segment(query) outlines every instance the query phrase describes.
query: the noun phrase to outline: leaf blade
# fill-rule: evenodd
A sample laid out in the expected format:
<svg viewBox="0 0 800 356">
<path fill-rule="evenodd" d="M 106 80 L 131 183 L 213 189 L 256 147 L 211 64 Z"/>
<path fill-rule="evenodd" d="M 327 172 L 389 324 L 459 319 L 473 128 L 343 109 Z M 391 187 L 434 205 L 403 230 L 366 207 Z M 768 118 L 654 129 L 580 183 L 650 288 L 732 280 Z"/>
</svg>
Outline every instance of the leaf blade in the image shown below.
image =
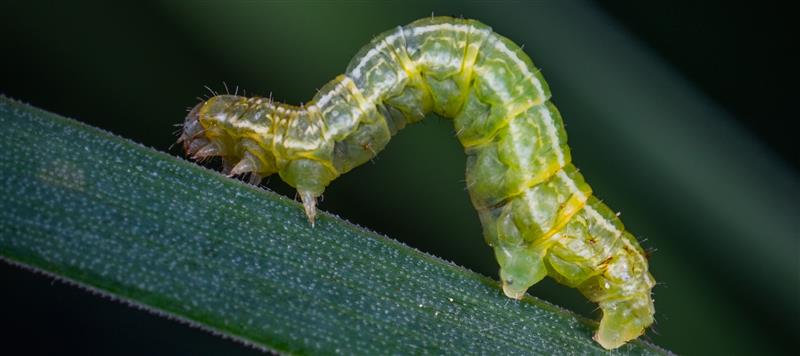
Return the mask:
<svg viewBox="0 0 800 356">
<path fill-rule="evenodd" d="M 0 216 L 0 258 L 45 272 L 158 313 L 166 314 L 263 349 L 292 353 L 533 353 L 590 354 L 606 352 L 591 340 L 594 324 L 531 296 L 519 302 L 505 298 L 494 281 L 323 213 L 313 229 L 295 202 L 71 120 L 0 97 L 0 102 L 0 148 L 5 154 L 0 160 L 4 180 Z M 637 340 L 619 350 L 627 354 L 667 353 L 659 348 Z"/>
</svg>

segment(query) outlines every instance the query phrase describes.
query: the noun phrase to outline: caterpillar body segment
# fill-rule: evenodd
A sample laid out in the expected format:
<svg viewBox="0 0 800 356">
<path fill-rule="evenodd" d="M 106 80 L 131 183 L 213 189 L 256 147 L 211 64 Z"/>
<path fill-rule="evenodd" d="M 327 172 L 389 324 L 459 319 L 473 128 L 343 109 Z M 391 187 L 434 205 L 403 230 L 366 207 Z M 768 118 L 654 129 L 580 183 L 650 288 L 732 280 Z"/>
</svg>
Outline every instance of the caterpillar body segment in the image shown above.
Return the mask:
<svg viewBox="0 0 800 356">
<path fill-rule="evenodd" d="M 250 174 L 253 182 L 275 173 L 297 189 L 310 222 L 314 223 L 316 200 L 332 180 L 373 158 L 399 129 L 423 119 L 430 111 L 451 119 L 467 156 L 466 180 L 469 193 L 481 221 L 486 242 L 495 250 L 505 295 L 519 300 L 530 286 L 547 276 L 579 290 L 602 309 L 603 316 L 595 338 L 604 348 L 613 349 L 641 335 L 653 321 L 654 309 L 650 291 L 655 284 L 642 248 L 609 208 L 593 196 L 589 186 L 573 164 L 561 116 L 550 100 L 550 88 L 528 56 L 515 44 L 476 20 L 433 17 L 395 28 L 374 38 L 348 65 L 345 73 L 323 86 L 310 102 L 300 107 L 274 102 L 270 99 L 220 95 L 199 104 L 188 114 L 180 140 L 187 154 L 196 159 L 220 155 L 228 175 Z"/>
</svg>

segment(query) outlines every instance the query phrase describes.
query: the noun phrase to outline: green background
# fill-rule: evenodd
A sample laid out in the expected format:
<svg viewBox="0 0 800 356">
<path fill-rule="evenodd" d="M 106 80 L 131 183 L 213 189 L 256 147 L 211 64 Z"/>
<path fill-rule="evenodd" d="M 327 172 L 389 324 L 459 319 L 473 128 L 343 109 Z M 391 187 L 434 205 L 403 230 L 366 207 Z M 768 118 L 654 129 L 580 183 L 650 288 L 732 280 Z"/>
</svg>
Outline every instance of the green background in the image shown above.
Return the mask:
<svg viewBox="0 0 800 356">
<path fill-rule="evenodd" d="M 575 162 L 600 197 L 621 214 L 624 222 L 652 252 L 650 269 L 656 278 L 656 324 L 646 337 L 661 346 L 682 354 L 788 354 L 798 338 L 800 271 L 797 225 L 798 174 L 796 153 L 783 122 L 796 113 L 790 112 L 784 52 L 779 10 L 657 4 L 625 6 L 618 3 L 599 6 L 576 1 L 499 2 L 233 1 L 70 3 L 37 1 L 0 4 L 3 42 L 0 92 L 162 150 L 169 151 L 175 128 L 198 96 L 209 95 L 204 85 L 218 91 L 239 89 L 293 103 L 309 100 L 316 89 L 343 71 L 351 56 L 375 34 L 430 14 L 474 17 L 522 45 L 545 74 L 566 124 Z M 464 158 L 449 121 L 433 117 L 398 134 L 377 159 L 336 180 L 325 193 L 321 208 L 353 222 L 489 276 L 496 276 L 496 266 L 464 189 Z M 1 265 L 4 347 L 23 347 L 28 354 L 62 352 L 153 354 L 255 353 L 244 347 L 7 266 Z M 574 291 L 547 280 L 530 289 L 531 294 L 591 317 L 598 317 L 595 307 Z M 266 186 L 287 195 L 295 194 L 275 177 Z"/>
</svg>

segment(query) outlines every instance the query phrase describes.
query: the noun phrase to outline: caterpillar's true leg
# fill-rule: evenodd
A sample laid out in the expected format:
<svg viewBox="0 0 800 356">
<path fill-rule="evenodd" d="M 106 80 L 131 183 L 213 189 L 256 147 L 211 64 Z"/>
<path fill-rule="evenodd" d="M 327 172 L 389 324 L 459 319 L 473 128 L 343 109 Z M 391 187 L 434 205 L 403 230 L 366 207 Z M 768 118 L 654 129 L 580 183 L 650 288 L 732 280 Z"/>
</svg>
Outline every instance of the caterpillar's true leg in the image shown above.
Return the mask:
<svg viewBox="0 0 800 356">
<path fill-rule="evenodd" d="M 245 154 L 245 157 L 240 160 L 231 170 L 229 173 L 229 176 L 236 176 L 244 174 L 248 172 L 253 172 L 256 167 L 254 160 L 253 160 Z"/>
</svg>

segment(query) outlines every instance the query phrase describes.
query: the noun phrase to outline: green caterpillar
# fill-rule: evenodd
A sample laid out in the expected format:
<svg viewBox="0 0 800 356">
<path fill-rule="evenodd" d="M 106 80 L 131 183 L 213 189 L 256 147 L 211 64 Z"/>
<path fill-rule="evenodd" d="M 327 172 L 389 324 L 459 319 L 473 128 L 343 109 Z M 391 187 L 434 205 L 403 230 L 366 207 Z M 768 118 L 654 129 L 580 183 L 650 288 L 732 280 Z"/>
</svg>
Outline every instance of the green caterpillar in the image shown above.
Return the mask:
<svg viewBox="0 0 800 356">
<path fill-rule="evenodd" d="M 643 249 L 607 206 L 592 196 L 592 191 L 572 163 L 562 118 L 550 100 L 550 91 L 539 70 L 517 45 L 476 20 L 432 16 L 386 32 L 361 49 L 342 74 L 324 86 L 310 102 L 300 108 L 263 98 L 220 95 L 198 104 L 187 116 L 180 139 L 187 154 L 197 160 L 220 155 L 228 175 L 250 174 L 251 183 L 277 172 L 284 181 L 296 188 L 312 225 L 316 215 L 316 200 L 332 180 L 373 158 L 399 129 L 423 119 L 430 112 L 453 119 L 457 135 L 467 154 L 466 180 L 471 200 L 479 215 L 487 243 L 495 250 L 505 295 L 519 300 L 528 288 L 548 275 L 561 283 L 579 289 L 588 299 L 598 303 L 604 314 L 594 340 L 610 350 L 640 336 L 653 321 L 654 307 L 650 292 L 654 284 Z"/>
</svg>

